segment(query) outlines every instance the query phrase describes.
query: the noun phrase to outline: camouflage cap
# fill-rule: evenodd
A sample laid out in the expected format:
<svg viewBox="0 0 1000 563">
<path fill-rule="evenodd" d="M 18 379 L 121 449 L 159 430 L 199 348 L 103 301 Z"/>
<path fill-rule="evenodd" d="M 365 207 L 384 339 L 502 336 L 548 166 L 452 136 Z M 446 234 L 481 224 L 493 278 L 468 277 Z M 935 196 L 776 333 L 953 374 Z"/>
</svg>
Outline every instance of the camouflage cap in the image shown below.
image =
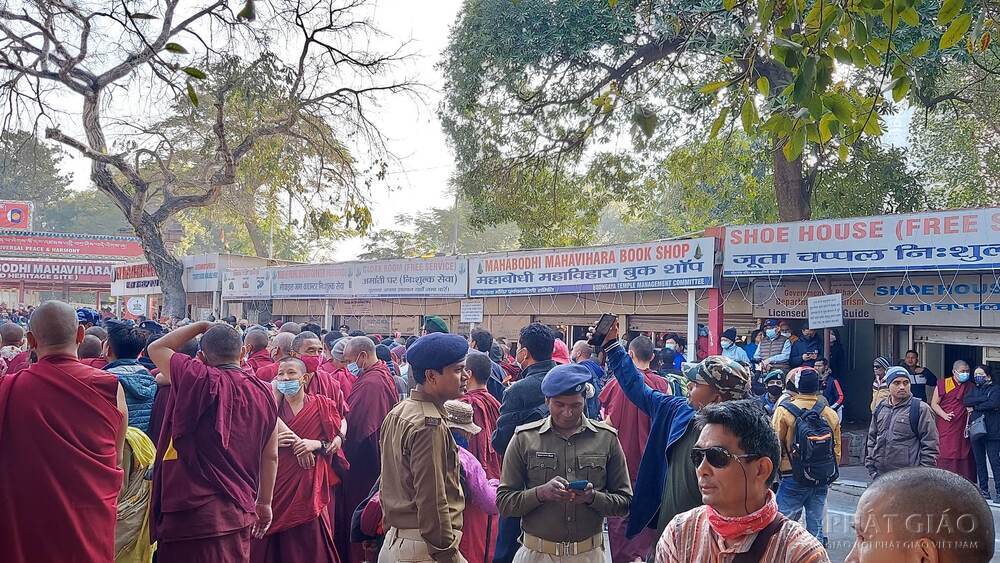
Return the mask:
<svg viewBox="0 0 1000 563">
<path fill-rule="evenodd" d="M 708 357 L 701 362 L 694 364 L 684 364 L 683 370 L 687 378 L 695 383 L 709 385 L 733 400 L 742 399 L 747 395 L 750 376 L 746 368 L 741 364 L 724 356 L 717 355 Z"/>
</svg>

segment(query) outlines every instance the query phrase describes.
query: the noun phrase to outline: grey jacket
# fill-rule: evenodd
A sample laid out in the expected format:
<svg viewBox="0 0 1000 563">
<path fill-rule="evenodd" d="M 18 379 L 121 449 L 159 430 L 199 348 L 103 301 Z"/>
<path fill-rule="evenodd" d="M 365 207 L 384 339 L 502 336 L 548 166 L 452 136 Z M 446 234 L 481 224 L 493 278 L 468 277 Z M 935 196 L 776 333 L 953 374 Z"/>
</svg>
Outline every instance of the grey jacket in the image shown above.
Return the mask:
<svg viewBox="0 0 1000 563">
<path fill-rule="evenodd" d="M 898 405 L 893 405 L 887 398 L 881 408 L 876 408 L 877 416 L 873 414 L 867 439 L 865 467 L 873 478 L 893 470 L 909 467 L 935 467 L 939 452 L 939 439 L 933 412 L 927 404 L 911 396 L 911 398 Z M 919 417 L 916 427 L 918 434 L 914 435 L 910 421 L 911 401 L 917 401 Z"/>
</svg>

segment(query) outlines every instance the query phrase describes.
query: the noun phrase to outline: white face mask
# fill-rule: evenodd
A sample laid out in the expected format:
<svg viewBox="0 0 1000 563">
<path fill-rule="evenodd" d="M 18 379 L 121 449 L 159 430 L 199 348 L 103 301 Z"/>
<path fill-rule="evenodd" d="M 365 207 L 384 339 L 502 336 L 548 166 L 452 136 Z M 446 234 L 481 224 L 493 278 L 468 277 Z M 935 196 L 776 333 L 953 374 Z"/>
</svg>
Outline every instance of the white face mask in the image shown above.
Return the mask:
<svg viewBox="0 0 1000 563">
<path fill-rule="evenodd" d="M 676 344 L 672 342 L 668 342 L 664 344 L 664 347 L 670 350 L 676 350 Z"/>
<path fill-rule="evenodd" d="M 781 335 L 787 338 L 791 336 L 791 332 L 785 331 L 780 333 L 782 334 Z"/>
<path fill-rule="evenodd" d="M 729 349 L 733 344 L 733 342 L 728 340 L 721 340 L 720 344 L 723 349 Z"/>
</svg>

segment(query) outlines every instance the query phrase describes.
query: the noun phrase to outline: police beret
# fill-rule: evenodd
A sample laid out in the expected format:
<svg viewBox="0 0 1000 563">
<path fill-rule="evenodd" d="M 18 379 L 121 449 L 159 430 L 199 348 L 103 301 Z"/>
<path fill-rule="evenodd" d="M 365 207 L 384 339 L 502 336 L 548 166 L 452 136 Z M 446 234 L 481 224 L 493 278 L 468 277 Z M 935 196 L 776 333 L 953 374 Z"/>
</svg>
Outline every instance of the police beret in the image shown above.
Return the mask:
<svg viewBox="0 0 1000 563">
<path fill-rule="evenodd" d="M 419 337 L 407 350 L 406 355 L 408 363 L 416 370 L 421 371 L 429 369 L 439 369 L 462 360 L 466 357 L 469 349 L 468 342 L 461 335 L 435 332 Z"/>
<path fill-rule="evenodd" d="M 576 393 L 584 393 L 586 384 L 590 382 L 593 376 L 591 371 L 582 364 L 570 364 L 558 365 L 550 370 L 545 376 L 542 382 L 541 389 L 545 397 L 553 397 Z"/>
<path fill-rule="evenodd" d="M 94 309 L 84 307 L 77 310 L 77 318 L 79 323 L 89 323 L 96 324 L 100 322 L 101 320 L 100 314 Z"/>
<path fill-rule="evenodd" d="M 429 333 L 449 333 L 446 322 L 440 317 L 431 315 L 424 318 L 424 329 Z"/>
</svg>

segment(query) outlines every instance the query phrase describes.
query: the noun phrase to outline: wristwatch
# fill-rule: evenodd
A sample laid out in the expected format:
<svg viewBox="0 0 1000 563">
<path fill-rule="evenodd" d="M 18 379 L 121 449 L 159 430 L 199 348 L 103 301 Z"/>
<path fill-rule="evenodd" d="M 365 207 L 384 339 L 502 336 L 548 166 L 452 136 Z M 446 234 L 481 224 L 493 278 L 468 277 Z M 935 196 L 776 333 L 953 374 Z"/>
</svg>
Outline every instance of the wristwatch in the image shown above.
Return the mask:
<svg viewBox="0 0 1000 563">
<path fill-rule="evenodd" d="M 331 443 L 324 440 L 320 440 L 321 445 L 320 454 L 325 455 L 328 451 Z"/>
</svg>

